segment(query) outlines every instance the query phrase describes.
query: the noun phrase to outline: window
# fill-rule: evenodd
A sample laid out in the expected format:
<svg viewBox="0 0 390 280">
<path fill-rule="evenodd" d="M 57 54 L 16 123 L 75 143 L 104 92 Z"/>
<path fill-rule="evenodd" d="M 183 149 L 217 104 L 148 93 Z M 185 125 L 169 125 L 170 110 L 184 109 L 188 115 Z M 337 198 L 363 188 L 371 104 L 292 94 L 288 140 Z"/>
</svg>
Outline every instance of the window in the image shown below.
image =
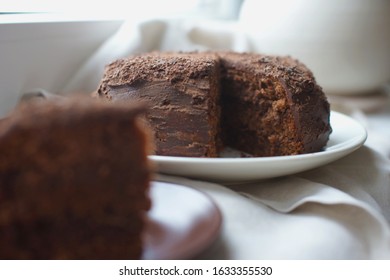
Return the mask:
<svg viewBox="0 0 390 280">
<path fill-rule="evenodd" d="M 146 0 L 114 0 L 102 1 L 80 0 L 33 0 L 7 0 L 0 4 L 0 15 L 9 15 L 11 14 L 20 16 L 27 15 L 31 18 L 33 13 L 33 15 L 45 13 L 49 18 L 54 16 L 61 17 L 68 16 L 80 18 L 96 18 L 123 19 L 131 17 L 143 18 L 172 16 L 191 17 L 202 17 L 220 19 L 233 19 L 237 18 L 243 0 Z"/>
</svg>

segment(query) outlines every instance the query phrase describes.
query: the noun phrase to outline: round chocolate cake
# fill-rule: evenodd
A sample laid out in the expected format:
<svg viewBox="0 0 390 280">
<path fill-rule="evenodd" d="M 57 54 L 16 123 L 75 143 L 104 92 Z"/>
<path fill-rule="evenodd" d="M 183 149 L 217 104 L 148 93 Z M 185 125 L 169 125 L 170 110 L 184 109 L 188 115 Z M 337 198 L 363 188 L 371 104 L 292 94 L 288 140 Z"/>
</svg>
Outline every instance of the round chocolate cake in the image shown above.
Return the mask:
<svg viewBox="0 0 390 280">
<path fill-rule="evenodd" d="M 121 102 L 125 100 L 139 100 L 146 101 L 150 107 L 147 117 L 155 135 L 156 147 L 155 153 L 159 155 L 201 157 L 217 157 L 222 149 L 227 146 L 255 156 L 276 156 L 318 152 L 325 146 L 332 130 L 329 122 L 330 107 L 325 95 L 308 68 L 301 63 L 289 57 L 279 57 L 248 53 L 220 52 L 162 53 L 153 52 L 117 60 L 106 67 L 105 73 L 96 93 L 98 97 L 105 98 L 114 102 Z"/>
</svg>

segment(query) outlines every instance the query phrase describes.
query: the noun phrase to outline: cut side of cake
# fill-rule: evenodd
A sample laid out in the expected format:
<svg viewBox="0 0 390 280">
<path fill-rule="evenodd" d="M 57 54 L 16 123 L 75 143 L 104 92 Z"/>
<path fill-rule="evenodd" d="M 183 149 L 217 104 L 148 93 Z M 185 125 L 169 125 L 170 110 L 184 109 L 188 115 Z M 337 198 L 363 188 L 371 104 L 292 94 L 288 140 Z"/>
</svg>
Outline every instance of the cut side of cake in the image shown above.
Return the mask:
<svg viewBox="0 0 390 280">
<path fill-rule="evenodd" d="M 150 208 L 151 202 L 148 195 L 149 184 L 151 173 L 147 156 L 150 138 L 138 118 L 145 113 L 145 107 L 134 104 L 111 104 L 75 98 L 58 101 L 34 102 L 22 105 L 0 123 L 0 259 L 136 259 L 141 257 L 142 249 L 142 234 L 146 212 Z"/>
<path fill-rule="evenodd" d="M 331 130 L 329 122 L 330 108 L 325 96 L 320 87 L 315 82 L 313 75 L 304 65 L 289 57 L 279 57 L 263 56 L 252 54 L 241 54 L 229 52 L 219 54 L 221 59 L 222 95 L 222 121 L 223 141 L 226 145 L 255 156 L 293 155 L 319 151 L 326 145 Z"/>
<path fill-rule="evenodd" d="M 133 56 L 115 61 L 106 67 L 105 73 L 95 96 L 117 102 L 123 100 L 144 100 L 151 106 L 148 115 L 149 123 L 156 136 L 156 147 L 155 154 L 169 156 L 208 157 L 217 157 L 222 149 L 227 146 L 254 156 L 274 156 L 293 155 L 320 151 L 326 144 L 332 130 L 329 122 L 330 107 L 325 95 L 309 69 L 300 62 L 289 57 L 279 57 L 248 53 L 218 52 L 161 53 L 156 52 Z"/>
</svg>

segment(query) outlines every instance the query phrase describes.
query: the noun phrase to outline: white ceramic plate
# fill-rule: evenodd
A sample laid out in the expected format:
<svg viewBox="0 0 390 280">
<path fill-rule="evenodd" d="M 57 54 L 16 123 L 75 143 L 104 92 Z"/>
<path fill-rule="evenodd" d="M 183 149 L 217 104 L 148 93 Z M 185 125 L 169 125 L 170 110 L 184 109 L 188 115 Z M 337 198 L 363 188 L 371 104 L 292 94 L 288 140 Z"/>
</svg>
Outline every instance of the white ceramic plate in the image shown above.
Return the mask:
<svg viewBox="0 0 390 280">
<path fill-rule="evenodd" d="M 159 182 L 152 182 L 151 189 L 152 208 L 148 214 L 148 220 L 144 236 L 144 244 L 143 259 L 190 259 L 195 257 L 212 244 L 218 236 L 222 220 L 221 214 L 218 208 L 208 195 L 193 188 L 175 184 Z"/>
<path fill-rule="evenodd" d="M 314 153 L 300 155 L 268 157 L 240 158 L 197 158 L 181 157 L 159 156 L 150 156 L 151 161 L 156 164 L 158 172 L 166 174 L 184 176 L 188 177 L 220 182 L 239 182 L 259 180 L 293 174 L 315 168 L 326 164 L 341 158 L 349 154 L 363 145 L 367 137 L 366 130 L 357 122 L 348 116 L 332 111 L 330 120 L 333 130 L 329 140 L 328 144 L 323 151 Z"/>
</svg>

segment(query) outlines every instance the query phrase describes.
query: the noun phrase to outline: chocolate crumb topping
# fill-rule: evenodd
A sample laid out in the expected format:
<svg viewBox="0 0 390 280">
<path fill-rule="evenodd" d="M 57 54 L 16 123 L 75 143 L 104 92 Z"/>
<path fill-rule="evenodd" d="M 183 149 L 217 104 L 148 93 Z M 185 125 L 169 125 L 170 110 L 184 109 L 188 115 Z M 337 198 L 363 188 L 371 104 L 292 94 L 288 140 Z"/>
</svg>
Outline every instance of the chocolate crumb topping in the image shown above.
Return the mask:
<svg viewBox="0 0 390 280">
<path fill-rule="evenodd" d="M 153 52 L 118 60 L 108 65 L 96 95 L 114 102 L 124 99 L 147 101 L 151 108 L 148 114 L 148 119 L 156 138 L 156 154 L 162 155 L 208 157 L 216 157 L 223 146 L 229 146 L 256 156 L 273 156 L 299 154 L 320 151 L 327 143 L 331 130 L 329 120 L 330 108 L 325 95 L 311 72 L 305 65 L 290 57 L 280 57 L 249 53 L 223 52 L 188 52 L 172 53 Z"/>
</svg>

